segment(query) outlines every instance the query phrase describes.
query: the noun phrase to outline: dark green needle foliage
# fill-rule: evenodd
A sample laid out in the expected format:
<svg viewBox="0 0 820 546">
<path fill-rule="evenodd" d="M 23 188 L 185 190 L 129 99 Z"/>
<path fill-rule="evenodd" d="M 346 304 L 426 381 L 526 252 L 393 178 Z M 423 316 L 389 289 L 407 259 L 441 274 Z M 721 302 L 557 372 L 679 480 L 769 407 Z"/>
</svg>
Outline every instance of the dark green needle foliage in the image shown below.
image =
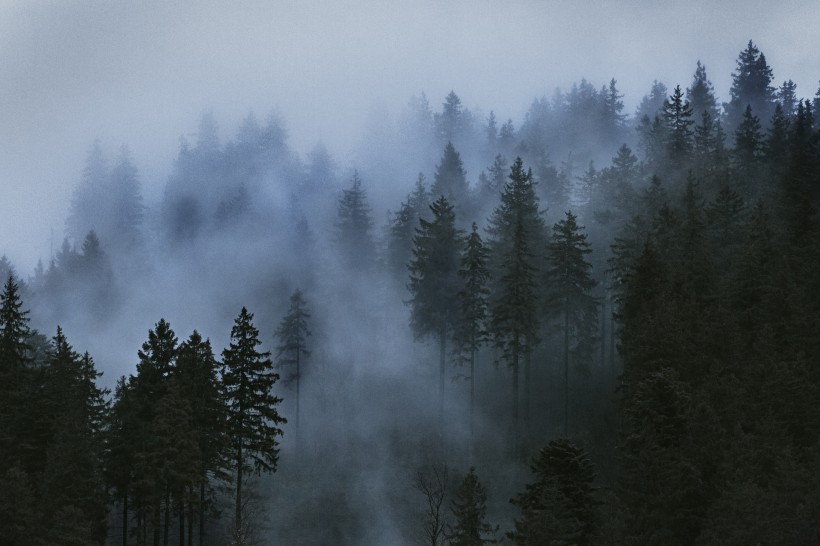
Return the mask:
<svg viewBox="0 0 820 546">
<path fill-rule="evenodd" d="M 592 545 L 598 543 L 599 529 L 598 503 L 595 498 L 595 470 L 585 450 L 564 439 L 559 439 L 550 442 L 547 446 L 541 449 L 530 465 L 534 480 L 510 502 L 520 510 L 513 529 L 507 536 L 520 546 Z"/>
<path fill-rule="evenodd" d="M 279 449 L 277 438 L 283 434 L 280 425 L 287 421 L 278 414 L 277 406 L 283 401 L 272 393 L 273 386 L 279 378 L 269 358 L 270 353 L 259 350 L 259 333 L 252 322 L 254 316 L 243 307 L 232 328 L 230 345 L 222 352 L 223 360 L 222 377 L 227 406 L 227 427 L 231 442 L 233 463 L 236 476 L 236 518 L 234 523 L 237 530 L 242 529 L 242 487 L 244 474 L 249 471 L 271 473 L 277 470 Z"/>
<path fill-rule="evenodd" d="M 475 469 L 472 466 L 459 485 L 455 493 L 455 497 L 451 502 L 451 511 L 455 524 L 450 526 L 446 535 L 451 546 L 481 546 L 485 544 L 494 544 L 498 542 L 494 537 L 499 528 L 490 524 L 486 521 L 487 501 L 487 492 L 475 473 Z"/>
</svg>

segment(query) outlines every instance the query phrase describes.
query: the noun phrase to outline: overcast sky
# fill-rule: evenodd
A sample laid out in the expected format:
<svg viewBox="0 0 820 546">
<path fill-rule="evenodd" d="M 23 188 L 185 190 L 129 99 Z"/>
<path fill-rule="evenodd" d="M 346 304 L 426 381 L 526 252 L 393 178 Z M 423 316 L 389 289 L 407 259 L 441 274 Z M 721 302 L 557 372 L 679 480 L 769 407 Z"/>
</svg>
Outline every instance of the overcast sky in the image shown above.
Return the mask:
<svg viewBox="0 0 820 546">
<path fill-rule="evenodd" d="M 0 1 L 0 253 L 7 254 L 27 277 L 39 257 L 48 258 L 51 229 L 57 246 L 61 240 L 72 187 L 80 177 L 86 151 L 96 137 L 113 154 L 122 143 L 130 146 L 148 196 L 160 193 L 182 134 L 194 132 L 199 114 L 212 109 L 224 136 L 232 136 L 241 118 L 251 109 L 262 119 L 274 108 L 284 117 L 294 146 L 301 154 L 321 139 L 342 164 L 370 112 L 379 107 L 396 115 L 412 95 L 425 91 L 436 109 L 452 88 L 468 108 L 494 109 L 500 118 L 512 117 L 517 124 L 533 98 L 585 78 L 599 87 L 615 76 L 631 112 L 656 78 L 670 86 L 689 84 L 697 59 L 705 63 L 720 99 L 726 99 L 737 54 L 751 37 L 766 55 L 778 84 L 789 77 L 796 82 L 800 96 L 814 96 L 820 76 L 820 5 L 817 0 L 796 0 L 785 2 L 691 0 L 687 2 L 645 1 L 517 1 L 513 0 L 363 1 L 283 1 L 236 2 L 110 1 Z"/>
</svg>

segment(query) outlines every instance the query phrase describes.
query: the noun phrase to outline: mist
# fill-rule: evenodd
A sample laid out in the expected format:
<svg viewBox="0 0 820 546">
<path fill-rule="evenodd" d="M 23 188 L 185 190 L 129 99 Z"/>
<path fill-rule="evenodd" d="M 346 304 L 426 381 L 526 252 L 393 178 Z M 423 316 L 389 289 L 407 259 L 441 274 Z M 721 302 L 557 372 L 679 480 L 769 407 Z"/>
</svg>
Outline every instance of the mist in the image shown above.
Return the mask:
<svg viewBox="0 0 820 546">
<path fill-rule="evenodd" d="M 76 351 L 91 353 L 105 388 L 137 373 L 138 351 L 160 319 L 167 319 L 181 343 L 195 330 L 210 340 L 217 358 L 231 342 L 231 327 L 243 306 L 253 313 L 262 348 L 277 359 L 277 333 L 295 289 L 303 292 L 311 314 L 308 358 L 300 375 L 300 428 L 295 425 L 295 387 L 283 368 L 274 389 L 285 417 L 278 470 L 250 481 L 249 535 L 261 544 L 430 544 L 421 480 L 447 468 L 446 519 L 461 478 L 473 467 L 488 491 L 487 516 L 512 542 L 516 508 L 510 502 L 531 478 L 528 462 L 552 439 L 571 436 L 594 460 L 603 504 L 613 505 L 619 426 L 618 387 L 631 361 L 620 305 L 629 297 L 627 275 L 617 278 L 618 260 L 637 260 L 642 237 L 662 237 L 638 220 L 665 214 L 650 194 L 660 175 L 665 203 L 681 210 L 691 188 L 674 155 L 653 160 L 647 123 L 669 105 L 646 106 L 657 82 L 665 84 L 663 102 L 678 84 L 687 93 L 698 61 L 704 63 L 732 149 L 740 118 L 729 110 L 738 53 L 752 38 L 774 71 L 773 94 L 789 79 L 807 104 L 818 104 L 820 10 L 809 0 L 776 7 L 767 2 L 627 2 L 615 4 L 482 1 L 384 3 L 372 2 L 140 2 L 0 2 L 0 179 L 0 251 L 20 281 L 32 328 L 49 339 L 59 324 Z M 534 175 L 538 275 L 546 276 L 550 236 L 571 209 L 589 238 L 594 306 L 588 340 L 576 342 L 571 369 L 557 318 L 545 311 L 551 296 L 538 292 L 538 332 L 527 333 L 526 400 L 521 419 L 510 417 L 511 365 L 503 342 L 481 344 L 472 377 L 476 403 L 472 414 L 464 354 L 449 335 L 446 347 L 414 324 L 413 239 L 433 219 L 431 194 L 421 211 L 411 207 L 419 179 L 427 193 L 442 178 L 450 143 L 464 172 L 464 188 L 447 195 L 456 208 L 454 224 L 462 238 L 474 224 L 491 249 L 500 247 L 497 219 L 516 156 Z M 227 543 L 231 530 L 231 482 L 214 484 L 218 517 L 208 518 L 209 544 Z M 692 160 L 703 201 L 713 203 L 724 179 Z M 345 222 L 344 205 L 359 181 L 366 223 Z M 110 501 L 106 543 L 120 544 L 122 503 Z M 584 111 L 583 105 L 606 103 L 608 85 L 617 106 L 605 123 Z M 600 183 L 620 166 L 635 161 L 627 181 L 615 191 Z M 622 512 L 604 515 L 600 527 L 630 538 Z M 738 190 L 750 204 L 758 197 L 777 202 L 760 181 Z M 501 250 L 493 250 L 491 282 L 500 283 Z M 728 179 L 754 178 L 734 158 Z M 615 247 L 632 244 L 625 259 Z M 439 376 L 439 353 L 447 365 Z"/>
</svg>

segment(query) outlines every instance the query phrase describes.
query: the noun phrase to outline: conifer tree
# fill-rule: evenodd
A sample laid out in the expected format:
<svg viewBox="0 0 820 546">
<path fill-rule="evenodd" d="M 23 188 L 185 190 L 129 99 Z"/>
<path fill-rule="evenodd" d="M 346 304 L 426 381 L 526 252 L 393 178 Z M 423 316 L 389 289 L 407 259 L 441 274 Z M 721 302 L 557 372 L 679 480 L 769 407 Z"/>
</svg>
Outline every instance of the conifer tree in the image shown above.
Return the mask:
<svg viewBox="0 0 820 546">
<path fill-rule="evenodd" d="M 463 286 L 459 293 L 459 298 L 461 306 L 461 315 L 456 332 L 456 338 L 461 350 L 469 354 L 468 358 L 470 367 L 468 379 L 470 383 L 470 430 L 473 434 L 473 422 L 475 391 L 476 363 L 477 352 L 487 336 L 488 301 L 489 291 L 488 285 L 489 273 L 487 266 L 489 254 L 478 232 L 477 224 L 473 223 L 471 233 L 467 236 L 461 258 L 461 267 L 458 272 L 463 281 Z"/>
<path fill-rule="evenodd" d="M 440 354 L 439 393 L 439 420 L 443 424 L 446 353 L 447 341 L 454 331 L 459 319 L 458 296 L 460 282 L 458 277 L 461 235 L 455 226 L 455 217 L 453 207 L 445 197 L 441 196 L 430 207 L 432 214 L 432 221 L 421 219 L 414 238 L 413 259 L 409 265 L 410 281 L 408 288 L 411 294 L 411 327 L 416 337 L 433 336 L 438 340 Z"/>
<path fill-rule="evenodd" d="M 456 218 L 469 219 L 472 209 L 466 176 L 460 155 L 455 149 L 451 142 L 448 142 L 444 149 L 440 162 L 437 166 L 431 192 L 433 198 L 444 197 L 453 205 Z"/>
<path fill-rule="evenodd" d="M 537 341 L 535 334 L 536 330 L 537 290 L 535 276 L 540 258 L 538 250 L 545 248 L 544 224 L 538 209 L 539 202 L 535 193 L 533 177 L 531 170 L 524 171 L 523 162 L 519 156 L 513 164 L 499 204 L 491 216 L 488 230 L 492 238 L 489 244 L 491 260 L 492 294 L 490 303 L 491 317 L 491 333 L 495 343 L 502 351 L 502 357 L 512 372 L 513 401 L 512 405 L 513 433 L 517 441 L 518 436 L 519 396 L 519 376 L 521 360 L 525 362 L 525 378 L 529 375 L 529 355 Z M 528 408 L 528 396 L 525 403 Z"/>
<path fill-rule="evenodd" d="M 23 401 L 32 349 L 31 340 L 32 332 L 29 326 L 28 310 L 23 310 L 23 304 L 20 293 L 20 287 L 13 274 L 9 274 L 4 284 L 0 300 L 0 431 L 0 461 L 8 468 L 14 465 L 16 456 L 19 452 L 19 434 L 25 409 Z"/>
<path fill-rule="evenodd" d="M 515 529 L 507 536 L 520 546 L 559 545 L 563 544 L 590 545 L 597 543 L 599 525 L 593 484 L 595 472 L 586 452 L 565 439 L 552 440 L 547 446 L 541 449 L 530 465 L 534 481 L 526 485 L 526 490 L 510 501 L 520 510 L 520 515 L 515 521 Z"/>
<path fill-rule="evenodd" d="M 591 292 L 596 283 L 591 274 L 592 267 L 585 257 L 592 252 L 582 227 L 577 224 L 576 217 L 571 211 L 567 211 L 564 219 L 555 224 L 549 246 L 546 283 L 549 288 L 546 304 L 551 313 L 560 315 L 562 321 L 564 378 L 564 436 L 568 434 L 569 376 L 570 360 L 574 360 L 577 367 L 590 364 L 594 336 L 597 329 L 597 301 Z"/>
<path fill-rule="evenodd" d="M 199 454 L 196 461 L 188 461 L 196 474 L 189 483 L 180 485 L 189 489 L 187 494 L 180 494 L 180 500 L 187 500 L 188 506 L 189 536 L 193 536 L 193 520 L 198 518 L 200 538 L 204 535 L 206 509 L 212 501 L 213 492 L 210 486 L 210 478 L 227 482 L 229 478 L 231 448 L 227 432 L 225 400 L 220 382 L 217 376 L 218 366 L 208 339 L 204 340 L 196 330 L 179 346 L 176 361 L 175 376 L 180 396 L 184 401 L 168 401 L 185 411 L 185 403 L 190 410 L 190 421 L 197 445 L 196 451 L 189 445 L 189 451 Z M 198 501 L 193 491 L 195 486 L 198 490 Z M 187 418 L 181 415 L 183 422 Z"/>
<path fill-rule="evenodd" d="M 733 82 L 730 91 L 730 102 L 725 105 L 727 116 L 728 129 L 734 131 L 742 122 L 745 110 L 750 107 L 758 119 L 768 120 L 772 112 L 775 91 L 771 84 L 773 80 L 772 70 L 768 65 L 764 55 L 750 39 L 747 46 L 738 56 L 736 71 L 732 75 Z"/>
<path fill-rule="evenodd" d="M 425 184 L 423 174 L 419 173 L 414 190 L 401 205 L 391 223 L 388 239 L 388 263 L 395 276 L 403 279 L 407 271 L 407 266 L 412 256 L 413 235 L 422 215 L 429 211 L 430 195 Z"/>
<path fill-rule="evenodd" d="M 372 266 L 375 258 L 375 246 L 370 232 L 373 224 L 370 214 L 370 208 L 367 202 L 366 192 L 362 187 L 362 182 L 357 172 L 353 173 L 350 189 L 344 190 L 338 205 L 336 229 L 336 239 L 342 259 L 349 265 L 356 268 L 367 269 Z"/>
<path fill-rule="evenodd" d="M 280 377 L 274 372 L 268 353 L 258 351 L 260 343 L 258 330 L 252 324 L 253 316 L 243 307 L 232 328 L 230 346 L 223 351 L 222 381 L 227 403 L 227 427 L 232 449 L 232 456 L 235 469 L 235 517 L 234 524 L 236 532 L 242 529 L 243 489 L 243 479 L 247 471 L 272 473 L 276 471 L 278 463 L 278 437 L 282 435 L 281 425 L 287 420 L 280 416 L 277 409 L 282 400 L 273 394 L 272 387 Z"/>
<path fill-rule="evenodd" d="M 691 107 L 693 116 L 696 119 L 703 117 L 703 112 L 707 112 L 711 119 L 716 119 L 719 114 L 712 84 L 707 77 L 706 71 L 706 67 L 698 60 L 691 87 L 686 89 L 686 97 Z"/>
<path fill-rule="evenodd" d="M 494 537 L 499 527 L 494 527 L 486 521 L 486 514 L 487 492 L 475 473 L 475 469 L 471 467 L 456 490 L 455 497 L 451 502 L 451 511 L 455 520 L 455 525 L 450 526 L 447 535 L 450 546 L 481 546 L 485 544 L 494 544 L 498 542 Z"/>
<path fill-rule="evenodd" d="M 300 416 L 300 383 L 302 372 L 302 367 L 311 353 L 308 347 L 307 339 L 311 334 L 308 325 L 311 315 L 301 290 L 296 289 L 290 299 L 290 306 L 287 313 L 283 318 L 275 334 L 280 343 L 277 347 L 276 364 L 278 368 L 288 367 L 292 369 L 286 381 L 295 381 L 296 395 L 295 428 L 298 439 Z"/>
<path fill-rule="evenodd" d="M 693 134 L 690 126 L 694 123 L 692 119 L 692 108 L 688 101 L 684 101 L 683 92 L 678 84 L 669 99 L 664 101 L 663 110 L 664 119 L 666 126 L 667 152 L 672 165 L 679 168 L 689 163 L 692 147 L 692 138 Z"/>
</svg>

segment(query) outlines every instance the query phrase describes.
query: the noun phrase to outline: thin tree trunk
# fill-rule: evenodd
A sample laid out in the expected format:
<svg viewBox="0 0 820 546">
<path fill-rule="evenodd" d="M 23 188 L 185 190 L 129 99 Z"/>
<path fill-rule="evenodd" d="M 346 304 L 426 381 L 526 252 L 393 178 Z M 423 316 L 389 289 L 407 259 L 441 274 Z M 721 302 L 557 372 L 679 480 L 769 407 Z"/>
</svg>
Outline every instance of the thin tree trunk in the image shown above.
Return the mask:
<svg viewBox="0 0 820 546">
<path fill-rule="evenodd" d="M 161 499 L 159 496 L 156 500 L 154 507 L 153 522 L 152 520 L 153 528 L 153 546 L 159 546 L 160 542 L 161 522 Z"/>
<path fill-rule="evenodd" d="M 524 368 L 524 423 L 526 436 L 529 436 L 530 432 L 530 415 L 531 393 L 531 358 L 530 345 L 529 343 L 524 356 L 525 357 Z"/>
<path fill-rule="evenodd" d="M 190 483 L 188 486 L 188 541 L 187 539 L 188 546 L 193 546 L 193 523 L 195 514 L 193 502 L 193 487 Z"/>
<path fill-rule="evenodd" d="M 242 443 L 240 440 L 237 456 L 237 472 L 236 495 L 235 518 L 235 531 L 238 537 L 242 524 L 242 488 L 243 466 Z"/>
<path fill-rule="evenodd" d="M 168 546 L 169 540 L 169 532 L 171 515 L 170 514 L 170 488 L 166 489 L 165 504 L 164 516 L 163 535 L 163 546 Z"/>
<path fill-rule="evenodd" d="M 185 511 L 184 494 L 183 496 L 184 489 L 184 485 L 180 490 L 180 495 L 178 507 L 179 513 L 179 546 L 185 546 Z"/>
<path fill-rule="evenodd" d="M 439 427 L 442 434 L 443 434 L 444 417 L 444 401 L 445 381 L 446 359 L 446 331 L 442 330 L 440 334 L 440 365 L 439 398 Z"/>
<path fill-rule="evenodd" d="M 295 425 L 295 439 L 297 447 L 299 446 L 300 400 L 300 357 L 301 349 L 297 345 L 296 354 L 296 402 Z"/>
<path fill-rule="evenodd" d="M 200 483 L 200 494 L 199 517 L 199 546 L 203 546 L 204 535 L 205 517 L 205 483 L 204 481 Z"/>
<path fill-rule="evenodd" d="M 123 496 L 123 500 L 122 504 L 123 508 L 122 529 L 123 536 L 122 537 L 122 542 L 123 546 L 127 546 L 128 530 L 128 496 L 127 489 Z"/>
<path fill-rule="evenodd" d="M 469 420 L 471 440 L 474 436 L 474 409 L 475 387 L 475 363 L 476 359 L 475 336 L 473 336 L 473 342 L 471 347 L 470 366 L 470 397 Z"/>
<path fill-rule="evenodd" d="M 601 327 L 600 350 L 600 367 L 602 371 L 606 371 L 607 349 L 608 338 L 607 335 L 607 292 L 604 288 L 601 304 Z"/>
<path fill-rule="evenodd" d="M 513 347 L 512 378 L 512 395 L 513 441 L 515 453 L 518 454 L 519 442 L 519 349 L 520 351 L 518 333 L 514 334 Z"/>
<path fill-rule="evenodd" d="M 568 401 L 569 397 L 568 388 L 569 362 L 569 310 L 568 305 L 565 305 L 564 314 L 564 438 L 568 437 Z"/>
</svg>

